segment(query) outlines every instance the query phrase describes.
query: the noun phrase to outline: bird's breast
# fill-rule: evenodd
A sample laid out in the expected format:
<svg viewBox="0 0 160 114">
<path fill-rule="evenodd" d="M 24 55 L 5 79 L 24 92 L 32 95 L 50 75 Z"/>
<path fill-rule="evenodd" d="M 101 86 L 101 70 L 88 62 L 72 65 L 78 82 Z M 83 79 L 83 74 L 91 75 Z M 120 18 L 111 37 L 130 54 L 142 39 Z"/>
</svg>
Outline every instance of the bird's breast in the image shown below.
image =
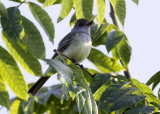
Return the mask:
<svg viewBox="0 0 160 114">
<path fill-rule="evenodd" d="M 88 57 L 89 54 L 91 50 L 92 42 L 90 36 L 87 34 L 81 33 L 83 34 L 76 34 L 73 39 L 69 46 L 68 47 L 63 53 L 68 56 L 75 59 L 77 62 L 81 62 Z"/>
</svg>

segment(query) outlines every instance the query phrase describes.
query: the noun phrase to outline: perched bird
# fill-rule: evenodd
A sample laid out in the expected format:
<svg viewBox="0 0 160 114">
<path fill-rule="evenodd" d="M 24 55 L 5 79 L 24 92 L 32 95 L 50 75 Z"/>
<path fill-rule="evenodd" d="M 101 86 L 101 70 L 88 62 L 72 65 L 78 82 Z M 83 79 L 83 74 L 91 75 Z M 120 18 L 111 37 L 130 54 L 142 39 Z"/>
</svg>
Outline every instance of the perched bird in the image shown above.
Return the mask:
<svg viewBox="0 0 160 114">
<path fill-rule="evenodd" d="M 83 61 L 83 60 L 87 58 L 91 50 L 92 43 L 90 35 L 90 27 L 93 22 L 94 21 L 89 22 L 88 20 L 84 19 L 78 19 L 75 24 L 73 28 L 70 33 L 67 34 L 60 42 L 58 46 L 57 50 L 67 56 L 74 59 L 75 60 L 79 63 Z M 28 93 L 34 96 L 48 79 L 51 77 L 49 76 L 42 76 L 28 91 Z M 53 60 L 57 55 L 57 53 L 55 53 L 52 58 Z"/>
</svg>

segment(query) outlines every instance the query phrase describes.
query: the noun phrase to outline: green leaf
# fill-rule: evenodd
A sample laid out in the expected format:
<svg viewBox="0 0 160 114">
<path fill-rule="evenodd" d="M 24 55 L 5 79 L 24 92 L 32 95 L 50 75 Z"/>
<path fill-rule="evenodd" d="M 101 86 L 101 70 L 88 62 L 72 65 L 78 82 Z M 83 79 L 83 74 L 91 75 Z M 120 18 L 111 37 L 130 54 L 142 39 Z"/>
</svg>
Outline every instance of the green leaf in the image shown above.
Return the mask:
<svg viewBox="0 0 160 114">
<path fill-rule="evenodd" d="M 71 64 L 69 65 L 73 72 L 73 77 L 75 80 L 76 82 L 77 80 L 78 85 L 79 85 L 85 89 L 87 91 L 82 92 L 82 94 L 86 100 L 85 102 L 84 109 L 86 112 L 87 114 L 87 112 L 89 113 L 94 112 L 92 113 L 97 114 L 98 112 L 97 104 L 96 103 L 90 88 L 85 81 L 84 76 L 82 70 L 75 65 L 73 64 Z"/>
<path fill-rule="evenodd" d="M 25 0 L 9 0 L 12 1 L 16 2 L 21 3 L 25 2 Z"/>
<path fill-rule="evenodd" d="M 138 5 L 139 1 L 140 0 L 131 0 Z"/>
<path fill-rule="evenodd" d="M 118 45 L 118 51 L 120 59 L 122 62 L 124 67 L 128 67 L 127 66 L 130 60 L 131 54 L 131 47 L 130 46 L 127 38 L 125 34 L 123 38 Z"/>
<path fill-rule="evenodd" d="M 70 27 L 72 27 L 72 24 L 73 26 L 76 21 L 76 13 L 74 13 L 71 18 L 70 23 Z"/>
<path fill-rule="evenodd" d="M 76 13 L 76 18 L 79 19 L 84 18 L 89 20 L 90 22 L 92 18 L 93 1 L 94 0 L 74 0 L 75 7 Z"/>
<path fill-rule="evenodd" d="M 61 5 L 61 9 L 60 16 L 58 18 L 57 22 L 59 22 L 65 18 L 69 13 L 71 10 L 73 6 L 73 0 L 62 0 Z"/>
<path fill-rule="evenodd" d="M 88 58 L 93 64 L 95 64 L 96 67 L 101 71 L 105 73 L 116 72 L 120 71 L 125 70 L 118 62 L 119 61 L 116 61 L 113 59 L 107 56 L 100 51 L 96 49 L 92 48 L 92 49 Z"/>
<path fill-rule="evenodd" d="M 117 110 L 122 108 L 125 107 L 130 106 L 139 102 L 145 99 L 145 96 L 133 95 L 128 95 L 124 97 L 123 97 L 117 101 L 112 105 L 110 109 L 110 113 Z"/>
<path fill-rule="evenodd" d="M 110 0 L 111 4 L 112 4 L 113 8 L 117 15 L 119 19 L 119 20 L 124 27 L 125 18 L 126 14 L 126 5 L 125 0 Z"/>
<path fill-rule="evenodd" d="M 44 5 L 43 3 L 43 8 L 47 7 L 55 3 L 57 0 L 45 0 Z"/>
<path fill-rule="evenodd" d="M 16 7 L 11 7 L 7 9 L 8 13 L 8 19 L 7 19 L 4 17 L 1 18 L 1 22 L 3 30 L 10 38 L 16 41 L 18 41 L 18 40 L 23 38 L 24 36 L 24 32 L 22 24 L 20 12 L 18 8 Z"/>
<path fill-rule="evenodd" d="M 78 86 L 71 84 L 69 88 L 69 93 L 72 98 L 73 101 L 75 97 L 75 96 L 83 92 L 83 91 L 87 91 L 85 89 L 79 86 Z"/>
<path fill-rule="evenodd" d="M 115 47 L 122 39 L 124 35 L 124 33 L 120 31 L 113 31 L 109 32 L 109 34 L 107 36 L 106 42 L 106 46 L 108 53 L 114 48 L 115 48 Z"/>
<path fill-rule="evenodd" d="M 152 106 L 142 105 L 140 106 L 139 106 L 135 108 L 128 111 L 127 110 L 127 114 L 149 114 L 154 113 L 152 112 L 156 109 Z"/>
<path fill-rule="evenodd" d="M 109 74 L 98 74 L 95 76 L 94 77 L 91 83 L 90 88 L 92 89 L 92 93 L 95 93 L 101 86 L 109 81 L 110 81 L 111 75 Z"/>
<path fill-rule="evenodd" d="M 8 110 L 9 108 L 9 95 L 4 81 L 1 76 L 0 74 L 0 105 L 5 106 Z M 1 56 L 1 55 L 0 54 L 0 56 Z"/>
<path fill-rule="evenodd" d="M 111 86 L 109 80 L 107 84 L 106 82 L 105 91 L 103 89 L 103 92 L 100 98 L 99 107 L 102 109 L 104 109 L 108 107 L 109 109 L 109 105 L 110 101 L 109 103 L 110 100 L 107 99 L 110 99 L 113 93 L 113 97 L 115 92 L 116 94 L 116 91 L 122 88 L 130 82 L 125 82 L 121 81 L 123 82 L 118 82 L 112 85 Z M 119 99 L 119 97 L 118 97 L 114 98 L 117 99 L 115 98 Z M 108 84 L 110 86 L 107 86 Z M 119 96 L 119 94 L 117 95 Z M 107 90 L 106 88 L 107 87 Z"/>
<path fill-rule="evenodd" d="M 147 96 L 146 99 L 148 103 L 153 102 L 158 103 L 156 104 L 160 104 L 160 100 L 155 96 L 153 92 L 147 85 L 143 84 L 142 84 L 137 80 L 132 78 L 130 79 L 132 82 L 141 92 L 137 91 L 137 95 L 138 93 L 140 96 L 142 91 L 143 95 Z"/>
<path fill-rule="evenodd" d="M 97 10 L 98 14 L 97 18 L 98 22 L 98 29 L 102 23 L 104 19 L 105 11 L 105 0 L 96 0 Z"/>
<path fill-rule="evenodd" d="M 146 85 L 151 85 L 153 82 L 152 89 L 153 91 L 154 89 L 160 82 L 160 71 L 158 72 L 151 77 L 147 82 Z"/>
<path fill-rule="evenodd" d="M 81 113 L 82 110 L 85 104 L 85 99 L 82 94 L 81 92 L 80 94 L 76 96 L 76 100 L 79 113 Z"/>
<path fill-rule="evenodd" d="M 10 114 L 24 114 L 22 107 L 22 103 L 23 101 L 19 99 L 15 99 L 11 105 L 10 110 Z"/>
<path fill-rule="evenodd" d="M 59 99 L 61 98 L 62 94 L 62 84 L 57 84 L 59 85 L 54 85 L 50 87 L 46 88 L 46 87 L 41 89 L 37 94 L 36 97 L 36 101 L 40 104 L 44 105 L 45 107 L 47 104 L 47 102 L 50 96 L 53 95 L 55 95 L 53 96 Z"/>
<path fill-rule="evenodd" d="M 65 65 L 61 62 L 55 59 L 46 59 L 46 62 L 53 68 L 62 76 L 63 76 L 63 78 L 68 82 L 66 83 L 72 84 L 72 79 L 71 81 L 73 74 L 73 73 L 69 68 L 69 67 Z"/>
<path fill-rule="evenodd" d="M 41 66 L 38 60 L 33 56 L 31 54 L 27 48 L 26 47 L 26 46 L 19 42 L 16 42 L 14 41 L 8 36 L 7 35 L 3 30 L 2 33 L 2 37 L 4 42 L 11 54 L 22 67 L 28 72 L 33 75 L 39 76 L 43 75 L 42 74 Z"/>
<path fill-rule="evenodd" d="M 25 33 L 25 37 L 23 39 L 24 45 L 25 43 L 27 47 L 34 56 L 38 58 L 43 59 L 45 58 L 45 52 L 44 41 L 43 43 L 42 37 L 40 33 L 36 27 L 31 21 L 26 18 L 22 16 L 22 22 L 24 29 Z"/>
<path fill-rule="evenodd" d="M 48 36 L 50 41 L 53 43 L 53 39 L 55 34 L 54 27 L 54 26 L 51 19 L 46 11 L 43 9 L 38 5 L 34 3 L 30 2 L 28 3 L 29 5 L 30 10 L 35 18 L 44 30 L 45 32 Z M 50 1 L 52 0 L 48 0 Z"/>
<path fill-rule="evenodd" d="M 1 0 L 0 1 L 0 16 L 5 17 L 7 20 L 8 18 L 8 13 L 6 9 Z"/>
<path fill-rule="evenodd" d="M 3 79 L 11 89 L 19 98 L 27 100 L 28 99 L 28 95 L 27 92 L 28 88 L 26 83 L 21 72 L 12 56 L 7 52 L 4 48 L 0 47 L 0 69 L 1 67 L 0 73 Z"/>
<path fill-rule="evenodd" d="M 159 88 L 158 95 L 159 101 L 160 99 L 160 90 Z"/>
<path fill-rule="evenodd" d="M 156 102 L 153 102 L 149 103 L 158 108 L 159 111 L 160 109 L 160 104 L 154 103 Z"/>
<path fill-rule="evenodd" d="M 105 45 L 105 43 L 107 36 L 107 28 L 109 24 L 107 22 L 106 24 L 102 24 L 98 29 L 98 25 L 96 24 L 92 25 L 91 27 L 91 31 L 92 45 L 94 46 Z"/>
</svg>

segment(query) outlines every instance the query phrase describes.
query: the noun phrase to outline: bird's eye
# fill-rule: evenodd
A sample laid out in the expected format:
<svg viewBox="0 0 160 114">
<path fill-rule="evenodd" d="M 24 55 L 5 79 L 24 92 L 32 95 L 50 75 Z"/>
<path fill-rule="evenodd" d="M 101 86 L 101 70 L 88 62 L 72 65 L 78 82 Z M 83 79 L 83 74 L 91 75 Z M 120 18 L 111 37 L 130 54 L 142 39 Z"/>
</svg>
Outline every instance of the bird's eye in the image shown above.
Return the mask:
<svg viewBox="0 0 160 114">
<path fill-rule="evenodd" d="M 81 24 L 79 24 L 79 26 L 84 26 Z"/>
</svg>

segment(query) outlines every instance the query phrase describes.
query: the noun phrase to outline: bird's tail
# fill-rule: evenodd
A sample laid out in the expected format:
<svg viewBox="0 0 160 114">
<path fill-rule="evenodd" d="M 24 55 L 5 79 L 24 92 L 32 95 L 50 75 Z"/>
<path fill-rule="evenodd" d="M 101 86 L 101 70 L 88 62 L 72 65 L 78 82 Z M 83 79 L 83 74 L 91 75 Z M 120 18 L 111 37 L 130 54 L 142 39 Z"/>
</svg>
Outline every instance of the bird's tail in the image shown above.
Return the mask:
<svg viewBox="0 0 160 114">
<path fill-rule="evenodd" d="M 36 94 L 39 90 L 50 77 L 51 76 L 42 76 L 32 87 L 28 90 L 28 94 L 31 94 L 32 96 L 36 95 Z"/>
</svg>

